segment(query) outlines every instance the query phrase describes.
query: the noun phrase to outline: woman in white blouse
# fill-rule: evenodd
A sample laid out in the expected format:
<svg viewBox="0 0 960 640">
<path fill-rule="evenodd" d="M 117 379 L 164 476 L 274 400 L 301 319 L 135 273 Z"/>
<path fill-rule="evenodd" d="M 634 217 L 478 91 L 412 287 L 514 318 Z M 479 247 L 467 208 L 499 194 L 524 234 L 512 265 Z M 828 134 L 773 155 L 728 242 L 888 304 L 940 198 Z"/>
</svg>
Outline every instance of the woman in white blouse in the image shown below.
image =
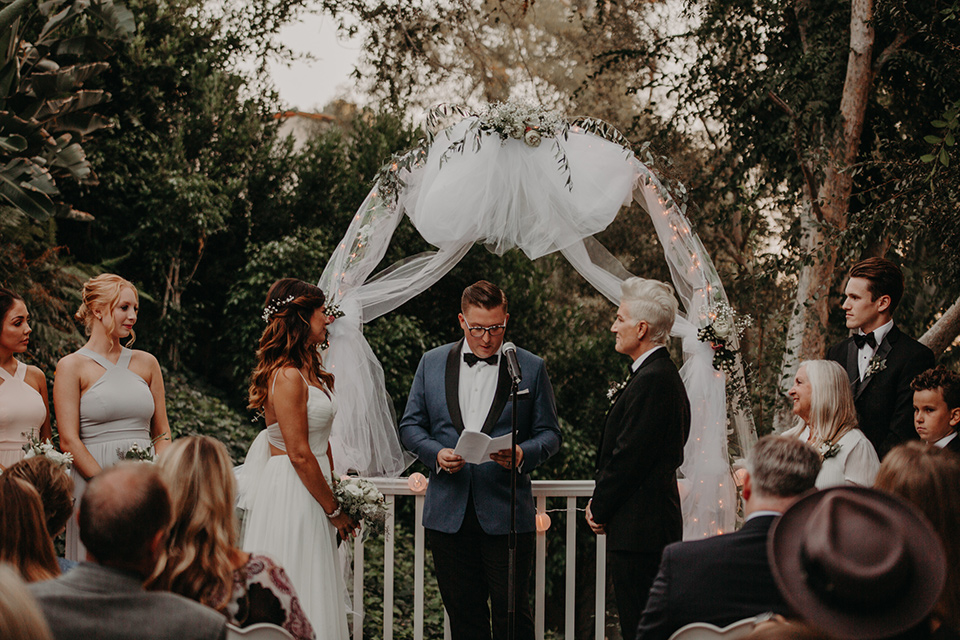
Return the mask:
<svg viewBox="0 0 960 640">
<path fill-rule="evenodd" d="M 798 425 L 783 434 L 796 437 L 810 443 L 821 455 L 823 464 L 815 484 L 818 489 L 843 485 L 872 486 L 880 465 L 876 450 L 858 427 L 857 415 L 847 374 L 837 362 L 823 360 L 801 362 L 793 386 L 788 393 L 793 402 L 793 413 L 799 417 Z"/>
</svg>

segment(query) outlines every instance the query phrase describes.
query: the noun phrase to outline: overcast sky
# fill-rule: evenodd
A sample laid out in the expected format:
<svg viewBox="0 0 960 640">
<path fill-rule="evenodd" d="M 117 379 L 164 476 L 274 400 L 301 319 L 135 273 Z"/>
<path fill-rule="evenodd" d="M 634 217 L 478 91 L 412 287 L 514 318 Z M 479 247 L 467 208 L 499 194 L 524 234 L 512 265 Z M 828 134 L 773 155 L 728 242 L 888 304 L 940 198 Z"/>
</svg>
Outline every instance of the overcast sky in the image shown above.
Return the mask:
<svg viewBox="0 0 960 640">
<path fill-rule="evenodd" d="M 329 16 L 317 15 L 305 15 L 300 23 L 286 27 L 281 32 L 282 41 L 295 52 L 311 53 L 316 59 L 309 62 L 296 61 L 289 66 L 275 62 L 271 66 L 272 78 L 286 107 L 302 111 L 320 111 L 329 101 L 349 91 L 354 83 L 350 76 L 360 51 L 361 42 L 359 38 L 349 41 L 338 38 L 335 22 Z"/>
</svg>

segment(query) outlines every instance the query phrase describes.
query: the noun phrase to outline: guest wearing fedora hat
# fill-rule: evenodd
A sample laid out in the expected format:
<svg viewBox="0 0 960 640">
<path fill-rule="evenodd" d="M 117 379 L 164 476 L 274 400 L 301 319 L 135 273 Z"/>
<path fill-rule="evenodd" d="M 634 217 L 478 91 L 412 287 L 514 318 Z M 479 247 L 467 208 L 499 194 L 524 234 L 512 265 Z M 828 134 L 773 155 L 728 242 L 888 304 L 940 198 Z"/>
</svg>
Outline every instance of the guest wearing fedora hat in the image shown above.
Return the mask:
<svg viewBox="0 0 960 640">
<path fill-rule="evenodd" d="M 946 580 L 946 555 L 936 532 L 919 510 L 896 497 L 871 489 L 856 487 L 836 487 L 808 495 L 794 503 L 773 526 L 768 541 L 768 556 L 776 583 L 788 604 L 803 620 L 836 640 L 877 640 L 883 638 L 928 636 L 927 618 L 939 598 Z"/>
</svg>

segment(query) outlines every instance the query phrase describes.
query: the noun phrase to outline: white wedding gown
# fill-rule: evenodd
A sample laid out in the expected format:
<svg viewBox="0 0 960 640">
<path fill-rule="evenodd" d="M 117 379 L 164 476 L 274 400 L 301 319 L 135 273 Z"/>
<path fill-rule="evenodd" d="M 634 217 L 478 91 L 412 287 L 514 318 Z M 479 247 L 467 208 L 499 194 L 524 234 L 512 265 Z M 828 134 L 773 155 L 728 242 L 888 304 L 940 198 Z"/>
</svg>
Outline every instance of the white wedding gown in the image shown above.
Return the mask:
<svg viewBox="0 0 960 640">
<path fill-rule="evenodd" d="M 259 434 L 250 448 L 245 463 L 238 471 L 240 490 L 240 506 L 246 510 L 242 548 L 247 551 L 264 553 L 276 560 L 289 576 L 307 616 L 316 632 L 318 640 L 348 640 L 349 634 L 346 615 L 344 582 L 340 568 L 335 529 L 322 508 L 305 487 L 286 455 L 270 455 L 269 443 L 284 450 L 279 424 L 272 424 Z M 331 471 L 326 453 L 328 440 L 337 407 L 336 397 L 327 395 L 322 389 L 308 385 L 307 414 L 310 446 L 326 479 L 330 482 Z"/>
</svg>

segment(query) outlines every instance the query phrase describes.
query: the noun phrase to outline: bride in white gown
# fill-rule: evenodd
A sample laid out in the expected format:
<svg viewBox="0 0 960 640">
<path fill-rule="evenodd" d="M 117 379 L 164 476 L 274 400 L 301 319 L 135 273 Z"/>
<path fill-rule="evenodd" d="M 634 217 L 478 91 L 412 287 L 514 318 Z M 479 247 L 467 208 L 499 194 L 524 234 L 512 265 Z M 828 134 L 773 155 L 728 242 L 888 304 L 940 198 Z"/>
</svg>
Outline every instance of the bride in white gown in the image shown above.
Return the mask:
<svg viewBox="0 0 960 640">
<path fill-rule="evenodd" d="M 323 370 L 316 346 L 326 339 L 327 318 L 324 293 L 317 287 L 292 278 L 277 281 L 269 291 L 264 316 L 267 325 L 260 340 L 257 365 L 250 388 L 250 408 L 262 409 L 268 426 L 255 440 L 238 475 L 241 507 L 246 510 L 243 550 L 267 553 L 286 569 L 319 640 L 348 640 L 348 631 L 344 599 L 345 589 L 339 566 L 336 533 L 346 539 L 354 534 L 358 524 L 342 512 L 331 488 L 332 458 L 328 439 L 337 407 L 332 375 Z"/>
</svg>

